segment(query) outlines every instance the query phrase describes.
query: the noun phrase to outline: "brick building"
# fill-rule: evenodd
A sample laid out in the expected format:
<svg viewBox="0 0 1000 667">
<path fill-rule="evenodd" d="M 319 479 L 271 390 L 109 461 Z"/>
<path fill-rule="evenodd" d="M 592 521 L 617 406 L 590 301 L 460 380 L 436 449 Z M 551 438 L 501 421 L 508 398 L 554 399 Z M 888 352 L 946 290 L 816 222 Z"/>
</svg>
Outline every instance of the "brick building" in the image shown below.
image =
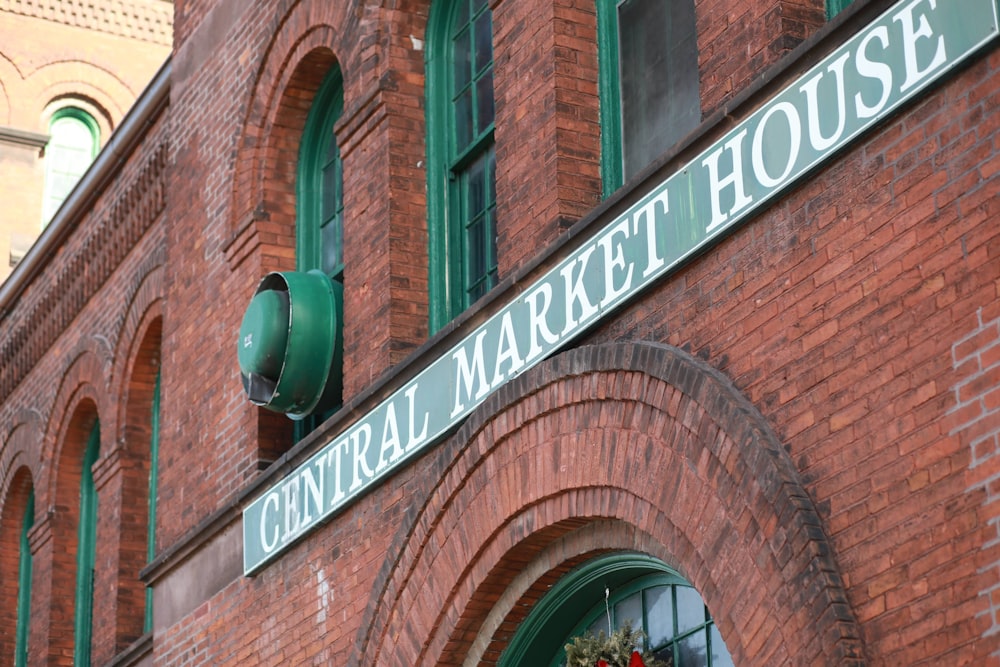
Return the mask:
<svg viewBox="0 0 1000 667">
<path fill-rule="evenodd" d="M 177 0 L 173 53 L 96 161 L 82 203 L 64 210 L 0 288 L 0 651 L 4 664 L 138 664 L 559 665 L 565 643 L 588 628 L 634 620 L 659 656 L 679 665 L 997 664 L 1000 653 L 997 430 L 1000 374 L 1000 57 L 996 0 L 680 0 L 674 1 L 389 0 L 385 2 Z"/>
<path fill-rule="evenodd" d="M 4 280 L 51 219 L 66 196 L 171 51 L 173 4 L 163 0 L 42 1 L 34 0 L 4 0 L 0 2 L 0 171 L 4 177 L 0 191 L 6 204 L 0 212 L 0 281 Z"/>
</svg>

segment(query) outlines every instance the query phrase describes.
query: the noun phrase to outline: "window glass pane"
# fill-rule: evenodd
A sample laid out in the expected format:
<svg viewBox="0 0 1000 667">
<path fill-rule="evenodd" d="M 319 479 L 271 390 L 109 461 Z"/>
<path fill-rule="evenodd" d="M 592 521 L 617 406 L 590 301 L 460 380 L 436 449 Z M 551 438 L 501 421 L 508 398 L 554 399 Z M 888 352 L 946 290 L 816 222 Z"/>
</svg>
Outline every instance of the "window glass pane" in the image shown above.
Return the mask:
<svg viewBox="0 0 1000 667">
<path fill-rule="evenodd" d="M 632 627 L 639 630 L 644 629 L 643 625 L 642 602 L 641 590 L 631 595 L 614 605 L 615 614 L 614 615 L 616 628 L 622 628 L 626 621 L 631 621 Z"/>
<path fill-rule="evenodd" d="M 492 31 L 491 12 L 487 11 L 476 18 L 474 31 L 475 33 L 475 73 L 479 73 L 492 63 L 493 58 L 492 45 Z"/>
<path fill-rule="evenodd" d="M 678 646 L 679 662 L 680 667 L 707 667 L 708 663 L 707 652 L 707 634 L 705 630 L 699 630 L 681 641 Z"/>
<path fill-rule="evenodd" d="M 454 91 L 461 91 L 471 80 L 472 71 L 471 64 L 471 53 L 470 34 L 467 29 L 463 29 L 454 39 L 453 50 Z"/>
<path fill-rule="evenodd" d="M 458 0 L 455 14 L 454 25 L 455 29 L 459 29 L 465 26 L 469 20 L 469 4 L 468 0 Z"/>
<path fill-rule="evenodd" d="M 711 657 L 711 667 L 734 667 L 733 660 L 714 622 L 710 627 Z"/>
<path fill-rule="evenodd" d="M 625 179 L 632 176 L 694 129 L 700 121 L 699 76 L 694 7 L 693 0 L 666 2 L 659 0 L 624 0 L 618 6 L 619 75 Z"/>
<path fill-rule="evenodd" d="M 673 638 L 673 612 L 671 586 L 658 586 L 645 591 L 648 625 L 647 633 L 652 646 L 657 647 Z"/>
<path fill-rule="evenodd" d="M 480 158 L 470 166 L 468 173 L 469 187 L 469 215 L 477 215 L 486 208 L 486 202 L 487 184 L 485 179 L 486 161 L 482 158 Z"/>
<path fill-rule="evenodd" d="M 686 586 L 675 586 L 677 605 L 677 630 L 680 635 L 706 622 L 704 602 L 696 590 Z"/>
<path fill-rule="evenodd" d="M 476 87 L 477 89 L 477 134 L 481 134 L 493 123 L 494 115 L 493 78 L 492 70 L 489 70 L 477 83 Z"/>
<path fill-rule="evenodd" d="M 456 154 L 461 152 L 472 142 L 472 129 L 473 125 L 472 112 L 472 89 L 468 87 L 458 98 L 455 102 L 455 118 L 454 118 L 456 142 L 455 151 Z"/>
<path fill-rule="evenodd" d="M 338 277 L 343 271 L 341 228 L 340 219 L 336 218 L 321 228 L 321 242 L 322 246 L 321 269 L 328 275 L 332 277 Z"/>
<path fill-rule="evenodd" d="M 43 205 L 43 221 L 48 222 L 88 168 L 96 151 L 96 138 L 90 126 L 80 117 L 74 114 L 84 112 L 73 112 L 74 115 L 65 115 L 57 117 L 50 125 L 50 140 L 46 147 L 44 157 L 46 174 L 45 179 L 45 193 Z"/>
</svg>

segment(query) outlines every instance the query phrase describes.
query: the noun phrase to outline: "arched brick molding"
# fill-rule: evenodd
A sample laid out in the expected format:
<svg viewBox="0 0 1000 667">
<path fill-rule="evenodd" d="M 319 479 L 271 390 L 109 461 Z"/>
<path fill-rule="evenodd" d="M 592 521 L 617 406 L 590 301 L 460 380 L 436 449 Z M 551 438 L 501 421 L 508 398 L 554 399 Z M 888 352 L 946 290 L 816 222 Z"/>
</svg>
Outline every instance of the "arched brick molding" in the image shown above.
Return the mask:
<svg viewBox="0 0 1000 667">
<path fill-rule="evenodd" d="M 237 265 L 258 248 L 263 246 L 264 271 L 294 269 L 295 225 L 295 180 L 300 138 L 312 100 L 325 74 L 338 60 L 334 54 L 339 52 L 339 35 L 345 32 L 331 26 L 343 25 L 347 19 L 339 15 L 346 5 L 309 1 L 296 3 L 282 18 L 262 58 L 238 144 L 230 221 L 231 233 L 226 252 L 231 264 Z"/>
<path fill-rule="evenodd" d="M 358 636 L 353 664 L 459 665 L 474 651 L 482 652 L 478 664 L 493 664 L 529 607 L 560 574 L 595 553 L 630 549 L 658 557 L 678 570 L 702 593 L 738 665 L 864 664 L 862 641 L 820 520 L 789 457 L 758 411 L 715 369 L 675 348 L 652 344 L 623 344 L 574 349 L 547 361 L 495 392 L 454 435 L 429 455 L 427 484 L 415 492 L 414 504 L 388 553 L 395 554 L 380 572 Z"/>
</svg>

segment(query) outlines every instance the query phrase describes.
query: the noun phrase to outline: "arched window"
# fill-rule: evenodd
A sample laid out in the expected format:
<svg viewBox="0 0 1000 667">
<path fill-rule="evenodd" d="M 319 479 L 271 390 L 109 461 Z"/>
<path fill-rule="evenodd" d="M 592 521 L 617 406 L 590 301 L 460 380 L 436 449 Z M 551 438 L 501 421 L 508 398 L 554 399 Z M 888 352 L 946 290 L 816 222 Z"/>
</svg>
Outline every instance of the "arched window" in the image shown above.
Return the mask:
<svg viewBox="0 0 1000 667">
<path fill-rule="evenodd" d="M 49 222 L 81 177 L 87 170 L 98 152 L 100 135 L 98 124 L 92 116 L 77 107 L 64 107 L 54 113 L 49 124 L 50 139 L 44 153 L 45 173 L 42 225 Z"/>
<path fill-rule="evenodd" d="M 694 4 L 693 0 L 596 0 L 598 27 L 599 81 L 603 191 L 608 196 L 695 128 L 701 121 L 699 69 Z"/>
<path fill-rule="evenodd" d="M 603 557 L 588 562 L 561 578 L 539 602 L 521 625 L 501 659 L 501 667 L 508 667 L 530 663 L 558 667 L 565 664 L 565 645 L 575 637 L 590 631 L 607 635 L 629 621 L 633 627 L 644 631 L 655 656 L 673 667 L 732 667 L 733 661 L 700 595 L 679 575 L 659 560 L 638 554 L 627 553 Z"/>
<path fill-rule="evenodd" d="M 428 221 L 430 269 L 430 326 L 433 331 L 438 329 L 490 290 L 497 282 L 496 219 L 496 172 L 494 138 L 494 115 L 492 17 L 487 0 L 441 0 L 432 5 L 428 31 L 427 64 L 428 184 Z"/>
<path fill-rule="evenodd" d="M 75 602 L 74 648 L 74 665 L 90 665 L 92 626 L 92 621 L 96 543 L 97 509 L 98 499 L 92 469 L 98 458 L 100 442 L 100 430 L 99 423 L 95 423 L 88 440 L 83 458 L 79 502 L 79 516 L 77 550 L 77 576 Z"/>
<path fill-rule="evenodd" d="M 341 115 L 343 107 L 343 81 L 339 66 L 334 66 L 326 76 L 318 89 L 306 120 L 300 146 L 297 181 L 296 267 L 300 271 L 320 270 L 342 286 L 344 273 L 343 238 L 343 170 L 334 125 Z M 329 410 L 312 414 L 295 422 L 294 437 L 296 442 L 312 431 L 335 411 L 335 407 Z"/>
<path fill-rule="evenodd" d="M 297 202 L 296 261 L 298 271 L 320 269 L 334 280 L 342 283 L 344 267 L 342 242 L 343 228 L 343 180 L 340 153 L 333 127 L 343 109 L 343 89 L 340 68 L 335 66 L 326 76 L 317 92 L 307 118 L 300 147 L 297 182 Z"/>
<path fill-rule="evenodd" d="M 28 634 L 30 615 L 30 608 L 33 560 L 28 539 L 28 533 L 33 526 L 34 516 L 34 494 L 33 489 L 29 494 L 27 503 L 24 513 L 19 543 L 17 609 L 15 637 L 15 656 L 14 663 L 15 667 L 22 667 L 27 666 Z"/>
</svg>

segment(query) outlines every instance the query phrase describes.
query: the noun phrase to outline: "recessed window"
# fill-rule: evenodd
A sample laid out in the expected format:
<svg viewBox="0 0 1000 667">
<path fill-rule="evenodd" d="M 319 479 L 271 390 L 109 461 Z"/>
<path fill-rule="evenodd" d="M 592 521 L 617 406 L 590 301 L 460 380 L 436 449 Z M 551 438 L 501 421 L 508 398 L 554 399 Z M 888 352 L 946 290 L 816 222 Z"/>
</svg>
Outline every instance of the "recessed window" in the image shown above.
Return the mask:
<svg viewBox="0 0 1000 667">
<path fill-rule="evenodd" d="M 341 286 L 344 278 L 343 227 L 343 174 L 341 157 L 334 126 L 343 111 L 343 82 L 340 67 L 334 66 L 325 77 L 316 94 L 307 118 L 300 146 L 297 181 L 296 266 L 299 271 L 320 270 Z M 336 410 L 335 406 L 331 409 L 311 414 L 295 422 L 294 439 L 298 441 L 314 430 Z"/>
<path fill-rule="evenodd" d="M 77 551 L 77 576 L 75 601 L 74 648 L 74 665 L 90 665 L 92 628 L 95 560 L 96 562 L 97 493 L 92 468 L 99 456 L 100 431 L 99 424 L 95 423 L 88 440 L 83 458 L 80 488 Z"/>
<path fill-rule="evenodd" d="M 27 666 L 28 648 L 28 632 L 30 624 L 30 607 L 33 561 L 28 538 L 28 533 L 33 526 L 34 514 L 34 494 L 33 489 L 29 494 L 22 522 L 22 528 L 19 542 L 17 606 L 16 611 L 15 648 L 14 667 L 23 667 Z"/>
<path fill-rule="evenodd" d="M 437 330 L 489 291 L 497 283 L 496 207 L 496 165 L 494 139 L 494 81 L 492 37 L 492 15 L 486 0 L 437 1 L 432 7 L 428 38 L 427 85 L 428 107 L 428 181 L 431 329 Z"/>
<path fill-rule="evenodd" d="M 697 127 L 701 119 L 698 59 L 694 4 L 691 0 L 597 0 L 602 139 L 602 178 L 606 197 Z"/>
<path fill-rule="evenodd" d="M 50 139 L 44 151 L 45 176 L 43 202 L 43 226 L 49 222 L 95 158 L 99 148 L 99 126 L 91 115 L 76 107 L 66 107 L 54 112 L 49 125 Z"/>
</svg>

